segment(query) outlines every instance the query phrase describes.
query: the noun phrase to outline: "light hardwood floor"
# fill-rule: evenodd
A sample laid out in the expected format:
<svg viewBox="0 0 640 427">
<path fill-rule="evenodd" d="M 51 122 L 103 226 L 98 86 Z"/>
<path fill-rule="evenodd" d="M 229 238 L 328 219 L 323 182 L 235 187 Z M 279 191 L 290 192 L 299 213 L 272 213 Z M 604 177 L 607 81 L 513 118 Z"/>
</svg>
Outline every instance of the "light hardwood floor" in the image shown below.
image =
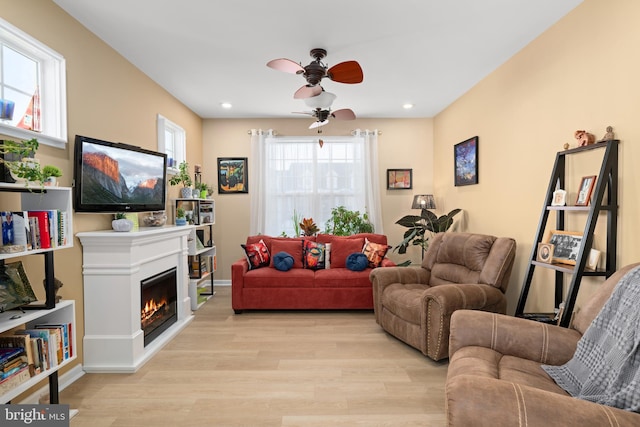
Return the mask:
<svg viewBox="0 0 640 427">
<path fill-rule="evenodd" d="M 437 426 L 445 425 L 444 391 L 447 363 L 434 362 L 412 348 L 389 336 L 376 324 L 372 312 L 346 311 L 257 311 L 235 316 L 230 306 L 230 287 L 216 287 L 217 295 L 196 312 L 194 321 L 135 374 L 87 374 L 60 393 L 60 401 L 80 411 L 71 421 L 71 427 L 224 426 L 272 427 Z"/>
</svg>

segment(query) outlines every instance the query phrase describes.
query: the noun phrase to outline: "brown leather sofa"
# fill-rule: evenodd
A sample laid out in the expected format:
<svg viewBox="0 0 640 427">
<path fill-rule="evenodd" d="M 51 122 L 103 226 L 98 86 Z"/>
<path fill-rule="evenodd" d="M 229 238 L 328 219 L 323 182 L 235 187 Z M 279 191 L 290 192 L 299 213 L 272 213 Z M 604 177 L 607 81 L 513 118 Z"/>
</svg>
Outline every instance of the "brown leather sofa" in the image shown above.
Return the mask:
<svg viewBox="0 0 640 427">
<path fill-rule="evenodd" d="M 506 309 L 505 295 L 515 258 L 516 242 L 510 238 L 468 233 L 438 233 L 432 239 L 421 266 L 395 267 L 373 270 L 370 275 L 373 291 L 375 318 L 385 331 L 419 350 L 435 361 L 448 357 L 449 322 L 453 311 L 466 308 L 504 313 Z"/>
<path fill-rule="evenodd" d="M 476 426 L 507 427 L 518 426 L 578 426 L 583 427 L 622 426 L 640 426 L 640 414 L 611 407 L 572 397 L 554 382 L 552 378 L 542 369 L 541 365 L 563 365 L 572 358 L 579 340 L 604 305 L 618 281 L 638 263 L 623 268 L 610 277 L 578 311 L 570 328 L 564 328 L 515 317 L 490 313 L 462 310 L 452 315 L 449 351 L 450 357 L 446 387 L 446 399 L 448 426 Z"/>
</svg>

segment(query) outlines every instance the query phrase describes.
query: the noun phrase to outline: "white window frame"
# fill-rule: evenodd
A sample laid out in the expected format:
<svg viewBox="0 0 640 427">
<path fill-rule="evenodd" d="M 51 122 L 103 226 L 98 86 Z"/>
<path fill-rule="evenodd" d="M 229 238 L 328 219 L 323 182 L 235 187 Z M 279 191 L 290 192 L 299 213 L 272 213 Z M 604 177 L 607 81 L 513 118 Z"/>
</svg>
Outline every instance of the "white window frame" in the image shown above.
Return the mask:
<svg viewBox="0 0 640 427">
<path fill-rule="evenodd" d="M 66 88 L 66 62 L 63 56 L 6 21 L 0 18 L 0 39 L 17 51 L 24 55 L 32 58 L 40 64 L 40 95 L 42 116 L 41 120 L 42 126 L 42 132 L 35 132 L 0 122 L 0 134 L 25 140 L 36 138 L 42 144 L 64 149 L 67 143 L 67 111 Z"/>
<path fill-rule="evenodd" d="M 162 153 L 169 154 L 167 151 L 168 146 L 166 146 L 172 142 L 166 140 L 165 135 L 167 131 L 173 135 L 173 143 L 174 163 L 173 167 L 170 167 L 167 161 L 167 173 L 170 175 L 174 175 L 178 173 L 178 165 L 182 162 L 186 160 L 186 133 L 184 129 L 178 125 L 161 115 L 157 113 L 157 125 L 158 151 Z"/>
</svg>

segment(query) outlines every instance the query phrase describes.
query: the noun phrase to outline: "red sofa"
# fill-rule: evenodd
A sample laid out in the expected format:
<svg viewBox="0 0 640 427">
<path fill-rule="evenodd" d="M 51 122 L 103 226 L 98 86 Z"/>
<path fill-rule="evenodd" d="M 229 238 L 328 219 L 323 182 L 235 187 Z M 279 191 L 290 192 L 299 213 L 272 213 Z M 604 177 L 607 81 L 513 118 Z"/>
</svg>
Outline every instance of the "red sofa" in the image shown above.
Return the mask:
<svg viewBox="0 0 640 427">
<path fill-rule="evenodd" d="M 388 241 L 385 235 L 369 233 L 363 233 L 350 236 L 337 236 L 322 234 L 315 236 L 295 238 L 272 237 L 261 235 L 247 237 L 247 246 L 264 240 L 272 259 L 279 251 L 285 251 L 295 258 L 294 267 L 287 271 L 281 271 L 273 267 L 273 262 L 268 266 L 249 270 L 249 262 L 243 257 L 232 264 L 232 307 L 236 315 L 247 309 L 373 309 L 372 285 L 369 277 L 372 267 L 361 271 L 352 271 L 345 266 L 346 259 L 349 254 L 362 250 L 366 239 L 373 243 L 386 246 Z M 303 268 L 302 248 L 304 239 L 324 243 L 331 243 L 330 257 L 330 268 L 315 270 Z M 391 261 L 384 258 L 380 266 L 396 265 Z"/>
</svg>

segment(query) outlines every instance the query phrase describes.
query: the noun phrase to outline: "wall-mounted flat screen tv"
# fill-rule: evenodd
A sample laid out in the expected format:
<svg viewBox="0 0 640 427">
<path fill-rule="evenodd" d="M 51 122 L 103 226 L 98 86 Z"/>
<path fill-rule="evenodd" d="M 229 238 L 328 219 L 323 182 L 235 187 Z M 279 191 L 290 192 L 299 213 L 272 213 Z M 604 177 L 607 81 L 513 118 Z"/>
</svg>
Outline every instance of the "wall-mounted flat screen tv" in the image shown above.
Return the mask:
<svg viewBox="0 0 640 427">
<path fill-rule="evenodd" d="M 139 212 L 165 210 L 166 201 L 166 166 L 167 158 L 165 154 L 122 143 L 115 143 L 77 135 L 75 139 L 74 160 L 74 207 L 76 212 L 113 213 L 118 212 Z"/>
</svg>

